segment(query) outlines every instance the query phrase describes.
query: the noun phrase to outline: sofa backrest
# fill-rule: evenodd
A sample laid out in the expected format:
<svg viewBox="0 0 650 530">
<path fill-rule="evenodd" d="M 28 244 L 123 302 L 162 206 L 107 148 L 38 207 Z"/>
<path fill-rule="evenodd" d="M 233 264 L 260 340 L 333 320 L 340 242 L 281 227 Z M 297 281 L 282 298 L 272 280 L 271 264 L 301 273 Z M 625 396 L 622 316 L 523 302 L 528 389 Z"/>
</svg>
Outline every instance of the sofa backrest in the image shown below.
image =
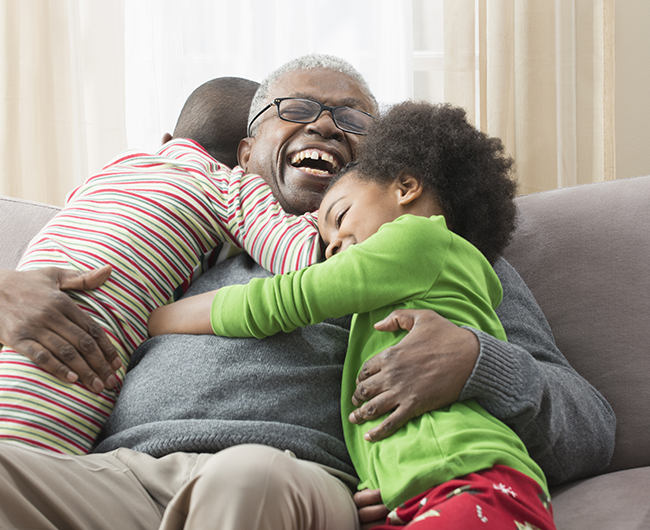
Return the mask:
<svg viewBox="0 0 650 530">
<path fill-rule="evenodd" d="M 566 188 L 518 197 L 519 225 L 505 256 L 530 287 L 548 319 L 559 347 L 572 365 L 607 398 L 617 415 L 616 449 L 608 471 L 650 465 L 650 176 Z M 0 267 L 14 268 L 28 242 L 57 211 L 57 207 L 0 196 Z"/>
<path fill-rule="evenodd" d="M 59 211 L 57 207 L 25 200 L 6 197 L 0 197 L 0 268 L 15 268 L 27 245 L 45 223 Z"/>
<path fill-rule="evenodd" d="M 610 403 L 617 416 L 616 448 L 608 471 L 650 465 L 650 176 L 571 187 L 519 197 L 517 201 L 520 213 L 518 229 L 505 255 L 531 289 L 550 323 L 558 346 L 575 369 L 596 387 Z"/>
</svg>

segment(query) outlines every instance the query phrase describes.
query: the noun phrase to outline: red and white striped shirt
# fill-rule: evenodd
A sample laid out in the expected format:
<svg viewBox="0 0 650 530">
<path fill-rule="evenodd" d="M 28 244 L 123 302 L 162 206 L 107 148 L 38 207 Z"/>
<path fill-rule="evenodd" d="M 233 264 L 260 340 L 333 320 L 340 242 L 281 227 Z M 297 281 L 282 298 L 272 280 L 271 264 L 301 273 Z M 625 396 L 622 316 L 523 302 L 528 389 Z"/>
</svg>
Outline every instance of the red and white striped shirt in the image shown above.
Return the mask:
<svg viewBox="0 0 650 530">
<path fill-rule="evenodd" d="M 239 166 L 233 170 L 218 163 L 193 141 L 180 139 L 169 142 L 155 155 L 133 152 L 124 153 L 70 194 L 62 211 L 45 226 L 30 244 L 18 267 L 22 270 L 56 266 L 83 271 L 109 264 L 114 268 L 110 278 L 101 288 L 89 291 L 73 291 L 69 293 L 79 306 L 99 323 L 113 342 L 125 367 L 135 348 L 147 338 L 147 320 L 153 310 L 180 296 L 206 267 L 237 249 L 243 249 L 264 267 L 275 274 L 296 270 L 318 261 L 322 252 L 314 215 L 295 217 L 282 210 L 265 181 L 259 176 L 245 173 Z M 0 439 L 65 453 L 81 454 L 89 451 L 115 403 L 118 391 L 105 391 L 96 396 L 81 384 L 63 383 L 20 354 L 6 348 L 0 353 Z M 125 372 L 117 373 L 120 384 Z"/>
</svg>

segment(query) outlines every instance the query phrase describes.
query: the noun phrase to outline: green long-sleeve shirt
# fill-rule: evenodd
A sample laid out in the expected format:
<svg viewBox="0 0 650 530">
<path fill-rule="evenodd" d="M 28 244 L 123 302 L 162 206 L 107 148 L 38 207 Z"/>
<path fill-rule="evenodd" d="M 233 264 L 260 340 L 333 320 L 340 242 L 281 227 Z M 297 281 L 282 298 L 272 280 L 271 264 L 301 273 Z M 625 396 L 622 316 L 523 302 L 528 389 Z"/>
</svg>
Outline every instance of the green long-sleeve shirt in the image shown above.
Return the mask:
<svg viewBox="0 0 650 530">
<path fill-rule="evenodd" d="M 358 372 L 367 359 L 400 341 L 406 332 L 375 332 L 373 325 L 397 308 L 432 309 L 457 324 L 479 329 L 505 341 L 505 334 L 494 311 L 502 297 L 501 286 L 492 268 L 476 248 L 447 229 L 443 217 L 426 218 L 407 215 L 385 225 L 371 238 L 322 263 L 292 273 L 263 280 L 252 280 L 247 286 L 229 286 L 218 291 L 213 302 L 212 325 L 217 335 L 261 338 L 331 318 L 355 313 L 343 372 L 342 393 L 342 417 L 347 418 L 353 407 L 350 401 Z M 411 421 L 386 440 L 369 444 L 362 435 L 384 418 L 358 426 L 343 420 L 345 440 L 363 488 L 381 488 L 383 501 L 391 508 L 425 490 L 450 479 L 499 464 L 507 465 L 532 477 L 547 489 L 543 473 L 529 457 L 523 444 L 514 432 L 470 399 L 424 415 Z"/>
</svg>

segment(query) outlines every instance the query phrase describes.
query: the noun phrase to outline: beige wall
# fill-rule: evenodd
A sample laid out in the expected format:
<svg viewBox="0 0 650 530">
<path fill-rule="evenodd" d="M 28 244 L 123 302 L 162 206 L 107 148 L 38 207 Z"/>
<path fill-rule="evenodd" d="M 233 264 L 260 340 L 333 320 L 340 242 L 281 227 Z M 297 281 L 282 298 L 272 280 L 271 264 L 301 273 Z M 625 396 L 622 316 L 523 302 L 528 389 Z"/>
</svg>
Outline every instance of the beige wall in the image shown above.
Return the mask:
<svg viewBox="0 0 650 530">
<path fill-rule="evenodd" d="M 615 70 L 616 74 L 615 115 L 616 141 L 616 178 L 622 178 L 650 174 L 650 30 L 650 0 L 615 0 Z"/>
</svg>

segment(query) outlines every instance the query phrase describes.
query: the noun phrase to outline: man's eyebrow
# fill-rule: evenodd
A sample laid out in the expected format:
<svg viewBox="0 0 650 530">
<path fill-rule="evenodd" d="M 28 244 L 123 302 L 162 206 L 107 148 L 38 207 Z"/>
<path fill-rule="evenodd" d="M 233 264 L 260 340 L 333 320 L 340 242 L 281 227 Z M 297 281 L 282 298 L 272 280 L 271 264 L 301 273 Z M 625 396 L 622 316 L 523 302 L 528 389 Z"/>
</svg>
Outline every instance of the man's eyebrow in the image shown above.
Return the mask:
<svg viewBox="0 0 650 530">
<path fill-rule="evenodd" d="M 330 105 L 333 106 L 345 106 L 354 108 L 357 107 L 363 108 L 363 103 L 360 99 L 352 97 L 346 97 L 338 100 L 336 105 Z M 311 95 L 303 93 L 298 92 L 290 94 L 290 97 L 294 97 L 298 98 L 309 99 L 313 101 L 320 101 L 316 99 Z"/>
</svg>

